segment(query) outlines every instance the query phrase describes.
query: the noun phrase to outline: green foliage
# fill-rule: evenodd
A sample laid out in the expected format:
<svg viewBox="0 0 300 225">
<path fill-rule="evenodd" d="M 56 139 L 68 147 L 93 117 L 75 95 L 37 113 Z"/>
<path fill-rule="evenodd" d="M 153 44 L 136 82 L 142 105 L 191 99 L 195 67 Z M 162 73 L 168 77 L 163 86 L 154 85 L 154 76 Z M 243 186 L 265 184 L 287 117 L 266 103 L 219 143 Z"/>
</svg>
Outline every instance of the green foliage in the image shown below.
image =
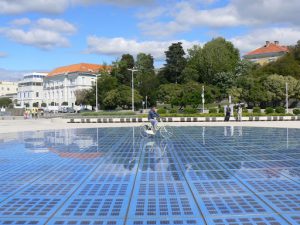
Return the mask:
<svg viewBox="0 0 300 225">
<path fill-rule="evenodd" d="M 217 113 L 217 108 L 210 108 L 209 111 L 209 113 Z"/>
<path fill-rule="evenodd" d="M 259 107 L 254 107 L 253 109 L 253 113 L 261 113 L 261 108 Z"/>
<path fill-rule="evenodd" d="M 184 82 L 197 81 L 199 80 L 199 75 L 197 70 L 191 67 L 185 67 L 181 74 L 183 81 Z"/>
<path fill-rule="evenodd" d="M 277 107 L 276 106 L 275 111 L 277 113 L 285 113 L 285 108 L 283 107 L 279 107 L 281 106 Z"/>
<path fill-rule="evenodd" d="M 274 109 L 272 107 L 268 107 L 265 109 L 265 113 L 268 114 L 274 113 Z"/>
<path fill-rule="evenodd" d="M 165 79 L 169 82 L 174 83 L 180 83 L 182 80 L 182 72 L 186 66 L 186 62 L 185 53 L 183 49 L 181 41 L 177 43 L 173 43 L 168 49 L 165 53 L 166 57 L 166 63 L 163 71 L 163 75 Z"/>
<path fill-rule="evenodd" d="M 12 102 L 12 100 L 8 98 L 0 98 L 0 107 L 8 107 Z"/>
<path fill-rule="evenodd" d="M 235 71 L 239 61 L 240 61 L 239 50 L 233 46 L 232 42 L 227 41 L 223 38 L 219 37 L 205 44 L 202 50 L 202 56 L 203 58 L 201 62 L 202 66 L 201 67 L 202 81 L 209 83 L 215 79 L 215 75 L 222 72 L 226 73 Z"/>
<path fill-rule="evenodd" d="M 38 102 L 34 102 L 33 105 L 33 107 L 38 107 L 39 105 L 39 103 Z"/>
<path fill-rule="evenodd" d="M 47 104 L 43 102 L 42 104 L 41 102 L 41 107 L 46 107 L 47 105 Z"/>
<path fill-rule="evenodd" d="M 293 114 L 298 115 L 300 115 L 300 109 L 296 108 L 298 109 L 294 109 L 293 112 Z"/>
<path fill-rule="evenodd" d="M 112 69 L 111 74 L 111 75 L 117 79 L 119 83 L 130 86 L 131 82 L 132 72 L 127 69 L 132 69 L 134 66 L 135 65 L 133 56 L 129 54 L 123 54 L 120 61 L 115 62 Z"/>
<path fill-rule="evenodd" d="M 169 113 L 178 113 L 178 110 L 173 108 L 169 110 Z"/>
<path fill-rule="evenodd" d="M 193 114 L 197 113 L 197 109 L 195 108 L 193 108 L 188 106 L 184 108 L 184 113 L 187 114 Z"/>
<path fill-rule="evenodd" d="M 224 114 L 224 107 L 221 106 L 218 110 L 218 112 Z"/>
<path fill-rule="evenodd" d="M 158 114 L 166 114 L 167 112 L 167 110 L 163 108 L 161 108 L 157 110 Z"/>
<path fill-rule="evenodd" d="M 137 55 L 136 64 L 136 68 L 143 73 L 146 72 L 153 72 L 154 68 L 154 60 L 152 55 L 150 54 L 140 53 Z"/>
<path fill-rule="evenodd" d="M 243 107 L 242 110 L 243 113 L 248 113 L 248 109 Z"/>
</svg>

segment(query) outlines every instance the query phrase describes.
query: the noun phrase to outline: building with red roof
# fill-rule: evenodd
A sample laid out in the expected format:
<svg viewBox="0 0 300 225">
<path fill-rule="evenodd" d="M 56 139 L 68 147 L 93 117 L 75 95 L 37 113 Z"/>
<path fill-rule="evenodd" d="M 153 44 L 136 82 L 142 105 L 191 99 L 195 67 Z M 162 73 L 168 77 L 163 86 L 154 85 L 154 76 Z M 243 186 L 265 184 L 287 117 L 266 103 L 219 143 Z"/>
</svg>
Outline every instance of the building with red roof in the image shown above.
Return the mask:
<svg viewBox="0 0 300 225">
<path fill-rule="evenodd" d="M 249 52 L 243 56 L 244 59 L 249 60 L 253 62 L 255 62 L 261 65 L 263 65 L 276 60 L 284 55 L 289 52 L 289 50 L 287 46 L 284 46 L 280 45 L 278 41 L 276 41 L 273 43 L 269 41 L 266 41 L 266 44 L 263 46 L 250 52 Z"/>
<path fill-rule="evenodd" d="M 45 77 L 44 82 L 44 102 L 48 105 L 62 106 L 63 105 L 71 107 L 75 107 L 76 97 L 75 95 L 78 90 L 89 89 L 94 85 L 95 85 L 96 77 L 100 72 L 102 70 L 110 70 L 111 66 L 105 66 L 96 64 L 82 63 L 64 66 L 57 68 L 52 71 Z"/>
</svg>

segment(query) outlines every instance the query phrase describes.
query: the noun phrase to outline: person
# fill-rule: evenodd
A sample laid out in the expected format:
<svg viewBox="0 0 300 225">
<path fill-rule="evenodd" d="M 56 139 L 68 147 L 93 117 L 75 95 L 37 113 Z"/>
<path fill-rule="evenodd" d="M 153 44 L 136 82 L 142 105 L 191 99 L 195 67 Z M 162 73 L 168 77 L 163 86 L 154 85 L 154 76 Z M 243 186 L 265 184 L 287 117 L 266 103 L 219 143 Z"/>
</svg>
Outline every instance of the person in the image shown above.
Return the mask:
<svg viewBox="0 0 300 225">
<path fill-rule="evenodd" d="M 241 121 L 242 119 L 242 108 L 240 103 L 239 102 L 237 109 L 237 121 Z"/>
<path fill-rule="evenodd" d="M 227 106 L 226 107 L 226 112 L 224 121 L 229 121 L 231 112 L 231 109 L 229 105 Z"/>
<path fill-rule="evenodd" d="M 156 108 L 154 107 L 152 107 L 149 112 L 148 115 L 148 119 L 152 126 L 154 131 L 155 131 L 158 123 L 157 117 L 158 119 L 160 116 L 157 112 Z"/>
</svg>

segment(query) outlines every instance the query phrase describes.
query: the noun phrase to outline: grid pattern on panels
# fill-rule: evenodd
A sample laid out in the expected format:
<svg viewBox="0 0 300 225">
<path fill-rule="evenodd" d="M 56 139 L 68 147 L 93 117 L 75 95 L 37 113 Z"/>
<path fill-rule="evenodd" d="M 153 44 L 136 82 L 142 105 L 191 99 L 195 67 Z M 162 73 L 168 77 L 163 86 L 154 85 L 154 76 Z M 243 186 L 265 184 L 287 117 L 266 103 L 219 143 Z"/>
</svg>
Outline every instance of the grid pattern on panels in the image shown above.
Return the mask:
<svg viewBox="0 0 300 225">
<path fill-rule="evenodd" d="M 82 129 L 36 132 L 21 135 L 17 142 L 0 142 L 0 224 L 45 224 L 68 225 L 169 225 L 173 224 L 192 225 L 223 225 L 300 224 L 300 153 L 299 130 L 289 129 L 287 137 L 285 129 L 233 127 L 173 127 L 173 137 L 166 139 L 158 135 L 151 138 L 144 138 L 140 136 L 138 128 L 114 128 Z"/>
</svg>

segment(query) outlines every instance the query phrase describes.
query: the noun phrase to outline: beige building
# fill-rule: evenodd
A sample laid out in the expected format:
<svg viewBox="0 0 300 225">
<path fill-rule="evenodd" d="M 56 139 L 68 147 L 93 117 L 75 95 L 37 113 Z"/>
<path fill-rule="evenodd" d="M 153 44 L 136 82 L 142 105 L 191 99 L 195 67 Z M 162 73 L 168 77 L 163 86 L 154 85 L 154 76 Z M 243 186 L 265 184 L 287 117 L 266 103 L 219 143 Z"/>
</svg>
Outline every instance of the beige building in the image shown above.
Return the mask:
<svg viewBox="0 0 300 225">
<path fill-rule="evenodd" d="M 0 97 L 4 97 L 5 96 L 10 97 L 17 94 L 18 88 L 18 84 L 16 82 L 0 81 Z"/>
<path fill-rule="evenodd" d="M 260 64 L 260 65 L 264 65 L 273 61 L 277 61 L 276 60 L 284 55 L 288 52 L 289 52 L 288 48 L 285 46 L 280 45 L 278 41 L 274 41 L 274 43 L 270 42 L 271 41 L 266 41 L 265 45 L 259 48 L 247 53 L 247 54 L 243 56 L 244 59 Z"/>
</svg>

